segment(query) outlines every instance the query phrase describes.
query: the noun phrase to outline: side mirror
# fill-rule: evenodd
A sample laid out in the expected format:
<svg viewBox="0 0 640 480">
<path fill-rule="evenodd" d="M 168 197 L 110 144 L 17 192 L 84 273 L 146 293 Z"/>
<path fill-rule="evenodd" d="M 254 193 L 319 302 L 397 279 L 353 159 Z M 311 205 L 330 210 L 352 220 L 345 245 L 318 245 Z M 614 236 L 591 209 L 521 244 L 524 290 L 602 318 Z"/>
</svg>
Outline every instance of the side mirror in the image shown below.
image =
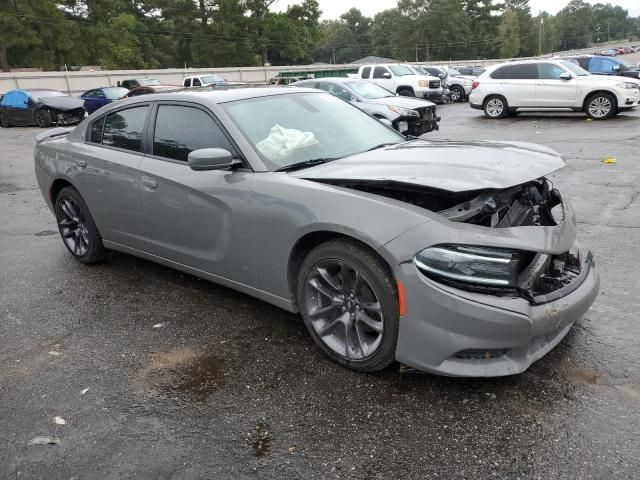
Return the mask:
<svg viewBox="0 0 640 480">
<path fill-rule="evenodd" d="M 388 72 L 384 72 L 382 76 L 383 76 L 383 78 L 387 79 L 391 79 L 391 74 Z"/>
<path fill-rule="evenodd" d="M 614 71 L 620 71 L 621 69 L 620 65 L 614 65 L 613 68 Z"/>
<path fill-rule="evenodd" d="M 569 73 L 565 72 L 561 74 L 559 78 L 563 80 L 571 80 L 572 78 L 572 77 Z"/>
<path fill-rule="evenodd" d="M 241 164 L 241 162 L 233 158 L 232 153 L 225 149 L 217 148 L 206 148 L 204 149 L 194 150 L 188 154 L 188 164 L 191 169 L 195 171 L 199 171 L 218 170 L 230 168 Z"/>
</svg>

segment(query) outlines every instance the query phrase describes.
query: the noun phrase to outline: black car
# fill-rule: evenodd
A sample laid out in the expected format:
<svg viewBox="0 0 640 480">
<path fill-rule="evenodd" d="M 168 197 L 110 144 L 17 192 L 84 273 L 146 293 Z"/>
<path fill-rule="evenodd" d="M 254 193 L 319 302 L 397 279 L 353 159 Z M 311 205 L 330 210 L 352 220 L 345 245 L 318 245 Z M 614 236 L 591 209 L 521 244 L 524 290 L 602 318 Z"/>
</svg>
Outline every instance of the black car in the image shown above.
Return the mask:
<svg viewBox="0 0 640 480">
<path fill-rule="evenodd" d="M 635 67 L 627 62 L 623 59 L 598 55 L 579 55 L 581 56 L 566 57 L 566 59 L 578 64 L 584 69 L 593 74 L 602 75 L 622 76 L 634 78 L 640 78 L 640 68 Z"/>
<path fill-rule="evenodd" d="M 27 90 L 17 89 L 5 93 L 0 102 L 0 126 L 7 128 L 13 126 L 25 126 L 36 125 L 43 128 L 49 127 L 53 124 L 62 125 L 68 125 L 80 123 L 87 115 L 83 100 L 69 96 L 62 92 L 45 89 L 31 89 Z"/>
<path fill-rule="evenodd" d="M 117 86 L 131 90 L 138 87 L 147 86 L 154 86 L 161 85 L 160 81 L 156 79 L 140 78 L 136 79 L 128 79 L 121 81 L 117 81 Z"/>
</svg>

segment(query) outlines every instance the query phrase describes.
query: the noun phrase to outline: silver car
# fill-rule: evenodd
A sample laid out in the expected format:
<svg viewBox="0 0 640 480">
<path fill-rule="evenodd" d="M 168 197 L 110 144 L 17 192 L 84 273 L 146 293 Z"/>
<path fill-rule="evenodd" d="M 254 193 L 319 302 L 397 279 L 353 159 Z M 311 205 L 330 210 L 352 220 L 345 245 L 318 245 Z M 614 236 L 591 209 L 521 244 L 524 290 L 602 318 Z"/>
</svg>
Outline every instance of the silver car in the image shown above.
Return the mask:
<svg viewBox="0 0 640 480">
<path fill-rule="evenodd" d="M 441 119 L 436 114 L 436 106 L 433 102 L 418 98 L 397 95 L 369 81 L 347 78 L 331 77 L 301 81 L 294 84 L 295 87 L 317 88 L 328 92 L 344 100 L 352 103 L 362 110 L 377 118 L 388 120 L 395 129 L 406 135 L 417 136 L 439 129 L 438 123 Z"/>
<path fill-rule="evenodd" d="M 293 312 L 300 312 L 313 339 L 332 360 L 357 371 L 376 371 L 396 360 L 417 369 L 453 376 L 498 376 L 522 372 L 556 345 L 596 299 L 599 282 L 593 256 L 576 244 L 576 220 L 571 206 L 545 177 L 565 165 L 559 155 L 547 148 L 516 142 L 468 142 L 410 141 L 352 105 L 322 91 L 298 88 L 252 88 L 209 91 L 188 91 L 141 96 L 108 105 L 72 130 L 56 129 L 39 135 L 35 151 L 35 171 L 43 196 L 55 216 L 64 245 L 78 261 L 89 264 L 103 260 L 109 249 L 155 261 L 240 291 Z"/>
</svg>

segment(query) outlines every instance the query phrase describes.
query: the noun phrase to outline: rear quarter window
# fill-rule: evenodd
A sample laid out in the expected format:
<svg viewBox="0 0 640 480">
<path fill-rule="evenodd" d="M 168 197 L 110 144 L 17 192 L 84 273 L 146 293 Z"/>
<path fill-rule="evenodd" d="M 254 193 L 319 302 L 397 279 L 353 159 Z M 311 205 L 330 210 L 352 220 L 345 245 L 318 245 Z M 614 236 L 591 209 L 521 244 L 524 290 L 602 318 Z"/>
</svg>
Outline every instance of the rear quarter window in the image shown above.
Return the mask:
<svg viewBox="0 0 640 480">
<path fill-rule="evenodd" d="M 105 120 L 101 144 L 108 146 L 138 152 L 142 151 L 142 144 L 143 132 L 149 106 L 135 107 L 108 114 Z"/>
</svg>

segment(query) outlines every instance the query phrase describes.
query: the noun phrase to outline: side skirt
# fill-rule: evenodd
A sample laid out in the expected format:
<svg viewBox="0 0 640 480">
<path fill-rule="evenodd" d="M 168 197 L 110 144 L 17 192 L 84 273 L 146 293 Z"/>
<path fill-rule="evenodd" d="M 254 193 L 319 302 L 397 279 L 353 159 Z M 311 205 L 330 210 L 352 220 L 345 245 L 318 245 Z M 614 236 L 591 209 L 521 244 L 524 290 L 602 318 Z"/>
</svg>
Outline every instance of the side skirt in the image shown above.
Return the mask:
<svg viewBox="0 0 640 480">
<path fill-rule="evenodd" d="M 261 300 L 283 309 L 292 313 L 296 313 L 299 311 L 292 301 L 249 286 L 194 268 L 145 252 L 106 240 L 102 240 L 105 248 L 136 256 L 192 275 L 198 277 L 243 293 Z"/>
</svg>

